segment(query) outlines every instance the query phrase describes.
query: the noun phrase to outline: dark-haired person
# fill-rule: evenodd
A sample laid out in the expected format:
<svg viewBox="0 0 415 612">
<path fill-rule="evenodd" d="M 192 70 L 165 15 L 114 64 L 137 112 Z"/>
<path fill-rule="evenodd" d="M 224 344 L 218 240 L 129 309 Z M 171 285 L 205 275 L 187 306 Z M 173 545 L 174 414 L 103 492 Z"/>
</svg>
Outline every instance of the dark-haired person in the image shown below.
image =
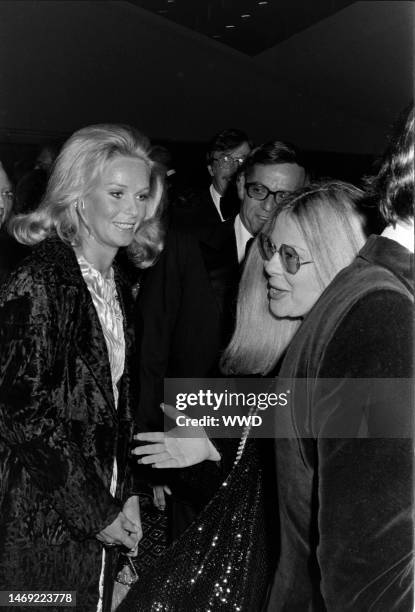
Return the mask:
<svg viewBox="0 0 415 612">
<path fill-rule="evenodd" d="M 246 242 L 257 235 L 267 221 L 274 215 L 275 211 L 289 194 L 303 187 L 307 179 L 307 174 L 304 161 L 300 152 L 293 145 L 280 141 L 270 141 L 254 149 L 247 158 L 238 175 L 237 186 L 240 203 L 239 212 L 234 221 L 234 229 L 239 263 L 244 259 Z"/>
<path fill-rule="evenodd" d="M 290 409 L 280 414 L 276 430 L 276 457 L 281 530 L 281 553 L 269 607 L 270 612 L 293 610 L 324 610 L 330 612 L 413 611 L 413 560 L 414 535 L 413 502 L 413 376 L 414 114 L 413 107 L 391 142 L 378 174 L 372 181 L 370 192 L 376 197 L 387 226 L 381 236 L 371 236 L 352 264 L 338 275 L 309 314 L 289 347 L 279 376 L 294 380 Z M 282 308 L 291 294 L 273 292 L 276 307 Z M 307 395 L 296 393 L 301 387 L 301 379 L 307 379 Z M 277 439 L 284 425 L 290 439 Z"/>
<path fill-rule="evenodd" d="M 209 144 L 206 155 L 207 167 L 212 183 L 207 187 L 190 195 L 182 205 L 175 207 L 172 217 L 173 223 L 180 228 L 184 228 L 199 236 L 204 230 L 220 224 L 224 221 L 234 216 L 238 210 L 238 200 L 236 192 L 235 177 L 239 169 L 252 149 L 252 143 L 243 131 L 233 128 L 229 128 L 218 132 Z"/>
<path fill-rule="evenodd" d="M 127 126 L 97 125 L 78 130 L 66 143 L 55 163 L 42 204 L 34 213 L 14 218 L 13 231 L 16 239 L 33 247 L 30 255 L 14 270 L 0 290 L 0 460 L 2 475 L 0 502 L 0 587 L 12 591 L 76 591 L 78 611 L 109 610 L 112 582 L 110 577 L 119 545 L 135 550 L 141 535 L 138 500 L 129 484 L 128 451 L 135 420 L 135 392 L 132 372 L 133 347 L 130 286 L 113 260 L 120 248 L 128 248 L 138 267 L 147 267 L 161 250 L 161 236 L 155 216 L 162 190 L 154 173 L 147 139 Z"/>
<path fill-rule="evenodd" d="M 228 343 L 233 332 L 235 321 L 236 299 L 242 266 L 253 240 L 290 194 L 304 186 L 307 180 L 307 174 L 301 152 L 292 145 L 281 141 L 270 141 L 259 146 L 251 151 L 240 170 L 236 181 L 239 204 L 238 214 L 199 237 L 199 245 L 208 275 L 216 295 L 216 300 L 220 307 L 220 332 L 219 347 L 221 352 Z"/>
</svg>

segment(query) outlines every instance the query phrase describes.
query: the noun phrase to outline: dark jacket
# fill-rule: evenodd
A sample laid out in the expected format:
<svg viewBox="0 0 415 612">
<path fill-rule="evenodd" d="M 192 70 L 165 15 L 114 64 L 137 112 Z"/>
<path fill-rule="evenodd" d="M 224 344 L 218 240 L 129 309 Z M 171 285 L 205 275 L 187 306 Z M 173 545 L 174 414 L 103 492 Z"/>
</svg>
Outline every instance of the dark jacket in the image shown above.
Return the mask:
<svg viewBox="0 0 415 612">
<path fill-rule="evenodd" d="M 210 185 L 189 195 L 179 203 L 172 207 L 171 212 L 172 223 L 176 227 L 182 230 L 188 231 L 197 237 L 203 236 L 205 231 L 215 227 L 220 226 L 223 222 L 213 201 L 210 191 Z M 229 184 L 226 194 L 221 197 L 221 212 L 226 220 L 234 218 L 239 212 L 240 208 L 240 203 L 235 182 Z"/>
<path fill-rule="evenodd" d="M 128 287 L 116 270 L 117 291 L 123 311 L 126 346 L 126 365 L 121 381 L 118 409 L 115 409 L 107 350 L 100 323 L 87 287 L 82 277 L 73 249 L 57 238 L 45 240 L 33 248 L 33 252 L 0 289 L 0 462 L 2 473 L 0 496 L 0 584 L 4 590 L 77 590 L 78 610 L 94 611 L 98 598 L 98 583 L 101 566 L 102 546 L 95 538 L 96 534 L 115 519 L 129 493 L 127 460 L 132 431 L 132 409 L 135 395 L 130 383 L 130 362 L 132 354 L 132 337 L 129 328 L 131 302 Z M 109 493 L 115 452 L 118 460 L 118 481 L 115 499 Z"/>
<path fill-rule="evenodd" d="M 164 251 L 155 266 L 144 273 L 137 303 L 136 317 L 140 350 L 140 357 L 138 363 L 140 375 L 140 399 L 139 422 L 145 428 L 160 428 L 163 424 L 159 403 L 163 400 L 163 381 L 164 377 L 181 378 L 199 378 L 218 374 L 218 358 L 230 336 L 234 321 L 235 302 L 239 278 L 239 268 L 232 220 L 206 231 L 204 237 L 197 241 L 193 235 L 170 228 L 168 232 Z"/>
<path fill-rule="evenodd" d="M 413 255 L 394 241 L 372 235 L 353 264 L 339 273 L 307 316 L 288 349 L 279 376 L 290 380 L 291 394 L 289 406 L 279 412 L 276 421 L 276 456 L 281 528 L 281 554 L 269 607 L 270 612 L 314 610 L 333 612 L 412 611 L 413 547 L 413 435 L 412 398 L 410 380 L 413 375 L 412 315 L 413 303 Z"/>
</svg>

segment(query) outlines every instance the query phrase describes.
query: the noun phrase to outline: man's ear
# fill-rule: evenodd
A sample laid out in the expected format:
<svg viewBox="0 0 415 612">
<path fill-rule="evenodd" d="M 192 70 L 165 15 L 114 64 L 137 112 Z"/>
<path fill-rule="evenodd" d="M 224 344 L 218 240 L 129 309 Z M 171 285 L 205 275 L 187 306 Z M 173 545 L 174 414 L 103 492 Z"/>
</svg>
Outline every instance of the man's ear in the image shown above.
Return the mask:
<svg viewBox="0 0 415 612">
<path fill-rule="evenodd" d="M 236 183 L 237 190 L 238 196 L 242 203 L 245 193 L 245 177 L 244 173 L 242 173 L 237 176 Z"/>
<path fill-rule="evenodd" d="M 208 171 L 210 176 L 213 177 L 213 172 L 212 165 L 208 164 L 207 167 Z"/>
</svg>

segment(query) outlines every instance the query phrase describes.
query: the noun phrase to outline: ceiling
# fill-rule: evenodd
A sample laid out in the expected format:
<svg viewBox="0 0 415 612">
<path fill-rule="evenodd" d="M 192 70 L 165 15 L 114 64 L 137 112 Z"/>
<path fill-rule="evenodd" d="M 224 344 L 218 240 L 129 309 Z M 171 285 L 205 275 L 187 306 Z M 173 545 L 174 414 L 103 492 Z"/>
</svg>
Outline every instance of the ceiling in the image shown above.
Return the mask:
<svg viewBox="0 0 415 612">
<path fill-rule="evenodd" d="M 389 128 L 397 115 L 413 96 L 414 54 L 414 2 L 390 0 L 353 2 L 252 56 L 127 0 L 0 0 L 0 143 L 34 143 L 70 133 L 84 125 L 102 122 L 131 123 L 154 139 L 198 143 L 206 142 L 221 128 L 232 126 L 244 129 L 256 143 L 273 139 L 288 140 L 307 150 L 348 153 L 376 154 L 382 151 Z M 320 5 L 320 0 L 306 0 L 297 14 L 297 25 Z M 194 6 L 212 4 L 214 0 L 191 0 L 194 14 Z M 245 0 L 233 0 L 240 9 Z M 269 20 L 273 32 L 278 20 Z M 340 7 L 332 2 L 331 9 Z"/>
<path fill-rule="evenodd" d="M 354 2 L 347 0 L 128 0 L 133 4 L 220 42 L 248 55 L 253 56 L 289 38 L 293 35 L 332 15 Z"/>
</svg>

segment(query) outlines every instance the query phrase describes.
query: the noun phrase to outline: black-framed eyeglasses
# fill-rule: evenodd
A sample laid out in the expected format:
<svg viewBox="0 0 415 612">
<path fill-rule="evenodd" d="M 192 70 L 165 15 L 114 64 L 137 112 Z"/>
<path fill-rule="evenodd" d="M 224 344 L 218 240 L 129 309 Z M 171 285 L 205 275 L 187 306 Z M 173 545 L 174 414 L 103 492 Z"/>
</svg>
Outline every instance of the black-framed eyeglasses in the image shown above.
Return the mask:
<svg viewBox="0 0 415 612">
<path fill-rule="evenodd" d="M 278 205 L 282 203 L 291 193 L 290 191 L 286 191 L 282 190 L 272 191 L 264 185 L 260 183 L 254 182 L 245 183 L 245 189 L 249 197 L 250 197 L 259 201 L 263 201 L 267 199 L 271 195 L 273 196 L 274 202 Z"/>
<path fill-rule="evenodd" d="M 233 166 L 237 165 L 238 167 L 242 165 L 245 161 L 246 157 L 242 156 L 239 156 L 235 157 L 229 154 L 224 154 L 213 157 L 213 159 L 220 165 L 226 167 Z"/>
<path fill-rule="evenodd" d="M 306 264 L 313 263 L 313 261 L 301 261 L 300 257 L 295 249 L 289 245 L 283 244 L 278 249 L 269 236 L 263 233 L 260 233 L 258 243 L 261 256 L 265 261 L 269 261 L 278 252 L 283 267 L 286 272 L 293 275 L 297 273 L 301 266 Z"/>
</svg>

